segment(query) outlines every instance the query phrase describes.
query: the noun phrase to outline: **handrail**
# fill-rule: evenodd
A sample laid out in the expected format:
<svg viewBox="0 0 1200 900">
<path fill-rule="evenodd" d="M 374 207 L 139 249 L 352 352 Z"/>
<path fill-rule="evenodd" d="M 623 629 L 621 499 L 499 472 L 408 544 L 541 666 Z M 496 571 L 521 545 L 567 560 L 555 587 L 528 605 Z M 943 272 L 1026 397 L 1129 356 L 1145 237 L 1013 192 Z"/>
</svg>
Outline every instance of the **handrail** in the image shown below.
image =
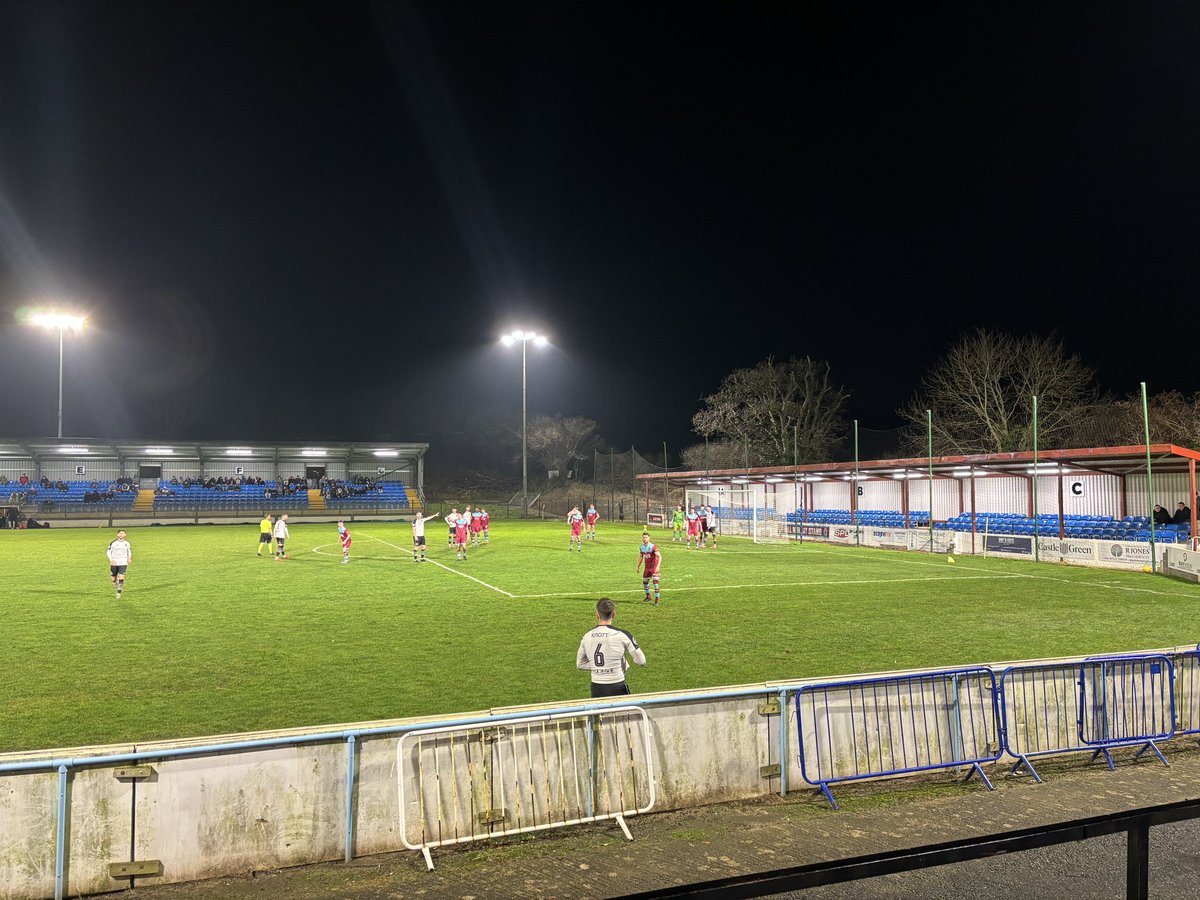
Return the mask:
<svg viewBox="0 0 1200 900">
<path fill-rule="evenodd" d="M 571 705 L 457 719 L 448 719 L 324 732 L 306 732 L 302 734 L 156 750 L 145 750 L 119 754 L 76 757 L 57 757 L 0 764 L 0 774 L 57 769 L 60 765 L 77 768 L 148 760 L 210 755 L 244 750 L 291 746 L 309 743 L 326 743 L 356 738 L 396 735 L 420 729 L 477 725 L 536 715 L 570 714 L 605 708 L 613 704 L 587 702 Z M 789 693 L 805 685 L 807 681 L 707 692 L 692 692 L 641 697 L 631 696 L 620 698 L 623 705 L 652 706 L 774 694 L 785 688 Z"/>
<path fill-rule="evenodd" d="M 1077 842 L 1100 836 L 1125 832 L 1129 835 L 1126 872 L 1128 897 L 1148 898 L 1149 827 L 1200 818 L 1200 800 L 1191 799 L 1182 801 L 1013 831 L 991 833 L 948 842 L 809 864 L 623 895 L 623 900 L 646 900 L 675 897 L 748 898 L 796 891 L 811 887 L 842 883 L 1045 847 Z"/>
</svg>

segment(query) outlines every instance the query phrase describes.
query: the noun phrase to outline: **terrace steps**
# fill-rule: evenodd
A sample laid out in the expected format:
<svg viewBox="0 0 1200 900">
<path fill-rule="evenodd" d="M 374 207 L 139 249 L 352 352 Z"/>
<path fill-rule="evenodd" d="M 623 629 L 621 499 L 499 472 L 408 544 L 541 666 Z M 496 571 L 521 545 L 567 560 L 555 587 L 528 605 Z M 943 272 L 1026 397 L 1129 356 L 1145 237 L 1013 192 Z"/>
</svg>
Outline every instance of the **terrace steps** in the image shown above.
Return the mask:
<svg viewBox="0 0 1200 900">
<path fill-rule="evenodd" d="M 134 512 L 143 513 L 149 513 L 153 512 L 155 499 L 155 491 L 152 489 L 140 489 L 138 492 L 132 508 Z"/>
<path fill-rule="evenodd" d="M 307 489 L 309 510 L 324 510 L 327 508 L 325 498 L 319 489 Z"/>
</svg>

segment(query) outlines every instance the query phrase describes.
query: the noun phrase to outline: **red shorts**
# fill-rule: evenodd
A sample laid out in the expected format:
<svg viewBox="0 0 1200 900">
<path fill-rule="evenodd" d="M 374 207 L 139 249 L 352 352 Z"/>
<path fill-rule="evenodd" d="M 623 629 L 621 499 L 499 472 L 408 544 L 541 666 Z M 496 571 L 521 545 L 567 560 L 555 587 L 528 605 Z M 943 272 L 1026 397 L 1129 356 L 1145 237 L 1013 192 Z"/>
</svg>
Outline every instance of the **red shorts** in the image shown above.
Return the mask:
<svg viewBox="0 0 1200 900">
<path fill-rule="evenodd" d="M 456 544 L 465 545 L 468 540 L 468 536 L 465 530 L 456 534 L 455 539 Z"/>
<path fill-rule="evenodd" d="M 581 536 L 582 528 L 576 526 L 572 526 L 571 533 L 572 537 L 577 537 Z"/>
<path fill-rule="evenodd" d="M 340 543 L 344 549 L 349 549 L 352 543 L 352 539 L 347 538 Z"/>
<path fill-rule="evenodd" d="M 659 574 L 658 569 L 653 571 L 648 571 L 643 573 L 643 579 L 659 578 Z"/>
</svg>

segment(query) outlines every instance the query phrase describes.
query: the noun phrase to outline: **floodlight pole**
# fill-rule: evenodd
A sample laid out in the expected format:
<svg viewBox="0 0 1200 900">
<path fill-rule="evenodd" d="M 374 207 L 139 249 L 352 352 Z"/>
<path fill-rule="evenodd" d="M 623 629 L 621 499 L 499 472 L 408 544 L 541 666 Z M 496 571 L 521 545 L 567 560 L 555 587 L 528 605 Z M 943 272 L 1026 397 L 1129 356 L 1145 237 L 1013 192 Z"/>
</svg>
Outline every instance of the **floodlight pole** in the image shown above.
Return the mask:
<svg viewBox="0 0 1200 900">
<path fill-rule="evenodd" d="M 63 436 L 63 366 L 64 344 L 64 329 L 60 326 L 58 330 L 59 336 L 59 368 L 58 373 L 59 377 L 58 392 L 57 427 L 57 436 L 61 440 Z"/>
<path fill-rule="evenodd" d="M 522 518 L 526 517 L 528 513 L 527 466 L 527 363 L 526 356 L 527 340 L 522 339 L 521 343 L 522 347 L 522 499 Z"/>
</svg>

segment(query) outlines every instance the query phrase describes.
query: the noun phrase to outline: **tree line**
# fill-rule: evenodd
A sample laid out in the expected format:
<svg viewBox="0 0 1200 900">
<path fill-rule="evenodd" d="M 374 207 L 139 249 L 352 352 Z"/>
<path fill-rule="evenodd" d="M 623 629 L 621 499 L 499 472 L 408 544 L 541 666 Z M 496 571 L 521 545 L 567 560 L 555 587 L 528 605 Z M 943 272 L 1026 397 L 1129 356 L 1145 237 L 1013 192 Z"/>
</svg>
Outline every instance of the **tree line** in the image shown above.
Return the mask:
<svg viewBox="0 0 1200 900">
<path fill-rule="evenodd" d="M 1054 335 L 1015 335 L 983 328 L 963 335 L 925 372 L 911 398 L 896 411 L 901 423 L 885 449 L 871 448 L 871 455 L 924 456 L 929 450 L 927 410 L 931 410 L 933 454 L 940 456 L 1025 451 L 1033 448 L 1034 428 L 1033 396 L 1037 397 L 1037 440 L 1041 449 L 1143 444 L 1144 430 L 1140 395 L 1101 392 L 1093 369 Z M 679 460 L 686 469 L 695 470 L 816 463 L 849 458 L 852 432 L 848 409 L 851 393 L 834 379 L 828 362 L 805 356 L 783 360 L 772 357 L 726 374 L 715 392 L 701 398 L 691 425 L 701 440 L 682 449 Z M 538 415 L 528 421 L 527 445 L 531 476 L 538 480 L 591 475 L 590 464 L 594 451 L 608 448 L 595 420 L 586 416 Z M 1150 441 L 1200 447 L 1200 395 L 1169 391 L 1149 397 Z M 520 430 L 489 431 L 488 444 L 510 460 L 520 459 Z"/>
<path fill-rule="evenodd" d="M 1143 444 L 1145 437 L 1140 394 L 1102 392 L 1092 368 L 1053 335 L 1014 335 L 985 328 L 961 336 L 925 373 L 912 397 L 896 412 L 903 424 L 896 434 L 895 454 L 923 457 L 931 448 L 936 456 L 1031 451 L 1034 440 L 1034 396 L 1037 400 L 1037 442 L 1040 449 Z M 692 470 L 823 462 L 846 457 L 852 432 L 847 412 L 850 393 L 832 380 L 828 363 L 805 357 L 781 361 L 771 358 L 727 375 L 716 392 L 701 399 L 702 407 L 692 419 L 695 432 L 708 440 L 683 450 L 684 464 Z M 1200 446 L 1200 395 L 1167 390 L 1148 397 L 1150 441 Z"/>
</svg>

